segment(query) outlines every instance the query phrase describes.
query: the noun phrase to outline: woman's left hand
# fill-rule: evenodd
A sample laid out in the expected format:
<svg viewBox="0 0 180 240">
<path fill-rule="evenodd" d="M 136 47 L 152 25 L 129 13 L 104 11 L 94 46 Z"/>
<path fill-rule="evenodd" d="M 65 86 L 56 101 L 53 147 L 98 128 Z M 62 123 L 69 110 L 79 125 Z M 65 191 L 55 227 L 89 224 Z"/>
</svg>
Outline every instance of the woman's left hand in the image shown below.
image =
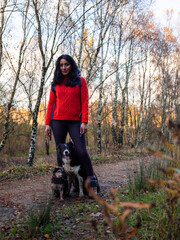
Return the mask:
<svg viewBox="0 0 180 240">
<path fill-rule="evenodd" d="M 85 134 L 87 131 L 87 123 L 85 123 L 83 122 L 80 127 L 80 134 Z"/>
</svg>

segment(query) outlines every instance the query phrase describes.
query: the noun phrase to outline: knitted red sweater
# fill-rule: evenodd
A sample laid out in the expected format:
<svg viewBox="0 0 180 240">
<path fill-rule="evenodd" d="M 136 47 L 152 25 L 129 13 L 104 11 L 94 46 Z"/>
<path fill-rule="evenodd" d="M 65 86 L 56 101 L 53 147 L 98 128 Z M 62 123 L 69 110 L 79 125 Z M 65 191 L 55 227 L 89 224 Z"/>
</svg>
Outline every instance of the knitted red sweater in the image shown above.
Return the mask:
<svg viewBox="0 0 180 240">
<path fill-rule="evenodd" d="M 51 88 L 50 95 L 47 110 L 45 125 L 50 125 L 50 121 L 53 119 L 54 120 L 71 120 L 80 121 L 80 114 L 82 111 L 82 122 L 84 122 L 88 123 L 88 88 L 86 80 L 82 77 L 81 78 L 81 87 L 80 87 L 76 84 L 74 87 L 66 86 L 63 83 L 59 85 L 56 85 L 56 97 Z"/>
</svg>

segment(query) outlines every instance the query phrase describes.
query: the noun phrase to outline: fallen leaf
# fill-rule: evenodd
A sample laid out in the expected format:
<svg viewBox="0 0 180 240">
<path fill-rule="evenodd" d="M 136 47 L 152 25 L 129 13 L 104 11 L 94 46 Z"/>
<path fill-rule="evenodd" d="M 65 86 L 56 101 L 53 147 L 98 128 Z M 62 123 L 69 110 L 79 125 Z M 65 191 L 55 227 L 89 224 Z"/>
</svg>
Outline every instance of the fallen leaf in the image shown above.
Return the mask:
<svg viewBox="0 0 180 240">
<path fill-rule="evenodd" d="M 102 213 L 100 212 L 96 213 L 91 213 L 90 216 L 94 217 L 98 217 L 102 215 Z"/>
<path fill-rule="evenodd" d="M 44 237 L 48 239 L 49 238 L 51 237 L 47 234 L 45 234 Z"/>
</svg>

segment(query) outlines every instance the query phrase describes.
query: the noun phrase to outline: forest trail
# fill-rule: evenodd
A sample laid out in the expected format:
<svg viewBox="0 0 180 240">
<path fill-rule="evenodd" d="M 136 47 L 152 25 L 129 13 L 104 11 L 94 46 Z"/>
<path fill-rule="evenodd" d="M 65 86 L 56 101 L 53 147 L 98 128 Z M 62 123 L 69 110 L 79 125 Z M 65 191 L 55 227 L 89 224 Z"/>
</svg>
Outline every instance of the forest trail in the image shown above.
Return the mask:
<svg viewBox="0 0 180 240">
<path fill-rule="evenodd" d="M 34 202 L 39 203 L 44 199 L 48 199 L 51 194 L 51 189 L 50 185 L 51 179 L 51 173 L 44 176 L 32 176 L 28 178 L 24 178 L 17 180 L 11 180 L 0 182 L 0 225 L 4 224 L 7 220 L 17 218 L 20 213 L 25 214 L 30 210 Z M 136 159 L 137 160 L 124 160 L 119 162 L 96 165 L 95 164 L 94 169 L 98 177 L 102 193 L 106 195 L 110 193 L 110 188 L 121 187 L 128 183 L 128 176 L 134 174 L 138 168 L 140 160 Z M 150 161 L 153 157 L 147 156 L 142 158 L 145 163 Z M 59 202 L 58 204 L 63 204 L 63 202 Z"/>
</svg>

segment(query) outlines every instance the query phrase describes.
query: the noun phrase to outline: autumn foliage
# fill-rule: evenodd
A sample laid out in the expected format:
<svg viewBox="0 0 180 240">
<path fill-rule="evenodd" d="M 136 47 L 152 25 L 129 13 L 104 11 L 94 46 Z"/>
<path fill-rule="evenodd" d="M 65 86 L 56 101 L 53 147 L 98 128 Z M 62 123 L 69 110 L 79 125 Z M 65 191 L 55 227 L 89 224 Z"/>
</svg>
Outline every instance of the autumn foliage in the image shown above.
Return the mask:
<svg viewBox="0 0 180 240">
<path fill-rule="evenodd" d="M 168 167 L 165 169 L 159 169 L 159 171 L 163 171 L 166 177 L 164 180 L 155 180 L 151 179 L 149 182 L 157 185 L 165 190 L 167 196 L 165 205 L 161 206 L 167 213 L 169 220 L 175 227 L 175 232 L 173 233 L 172 231 L 168 233 L 168 236 L 175 236 L 175 240 L 178 233 L 178 227 L 180 223 L 175 214 L 177 211 L 178 206 L 178 202 L 180 198 L 180 158 L 179 154 L 180 146 L 180 124 L 176 124 L 169 120 L 168 128 L 171 133 L 174 145 L 166 140 L 160 132 L 160 138 L 165 145 L 173 152 L 173 156 L 166 155 L 149 149 L 150 152 L 156 156 L 174 163 L 174 167 Z M 133 202 L 122 202 L 118 194 L 118 189 L 111 189 L 112 194 L 113 198 L 111 202 L 106 201 L 99 196 L 94 193 L 93 189 L 91 189 L 88 181 L 86 181 L 86 188 L 90 195 L 98 202 L 102 205 L 103 210 L 104 214 L 104 218 L 109 227 L 111 227 L 113 234 L 119 239 L 128 239 L 134 237 L 137 233 L 141 225 L 141 218 L 139 214 L 137 217 L 137 224 L 132 228 L 128 222 L 128 217 L 133 214 L 135 210 L 146 209 L 149 211 L 154 205 L 153 203 Z M 158 220 L 163 222 L 163 219 Z"/>
</svg>

